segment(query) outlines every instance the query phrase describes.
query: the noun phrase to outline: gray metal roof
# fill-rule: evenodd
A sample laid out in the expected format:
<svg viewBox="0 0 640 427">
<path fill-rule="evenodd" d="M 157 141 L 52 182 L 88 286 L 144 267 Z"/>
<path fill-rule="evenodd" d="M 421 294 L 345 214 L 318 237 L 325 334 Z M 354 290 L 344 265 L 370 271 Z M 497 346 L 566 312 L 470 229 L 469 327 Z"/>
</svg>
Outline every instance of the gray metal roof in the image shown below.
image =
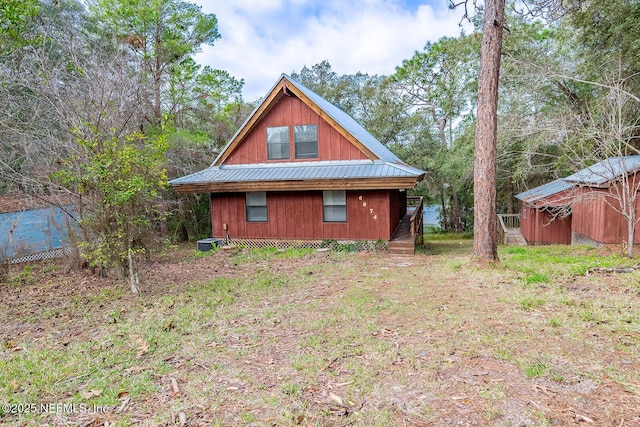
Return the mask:
<svg viewBox="0 0 640 427">
<path fill-rule="evenodd" d="M 636 171 L 640 169 L 640 155 L 633 156 L 611 157 L 579 171 L 565 178 L 565 180 L 576 183 L 591 185 L 601 185 L 622 176 Z"/>
<path fill-rule="evenodd" d="M 402 162 L 401 160 L 350 116 L 346 113 L 317 94 L 285 74 L 281 75 L 294 85 L 317 105 L 335 121 L 382 160 L 390 162 Z"/>
<path fill-rule="evenodd" d="M 246 164 L 213 166 L 207 169 L 179 178 L 169 181 L 173 185 L 196 184 L 214 182 L 240 182 L 333 179 L 374 178 L 411 177 L 419 177 L 425 172 L 407 165 L 383 161 L 359 160 L 344 161 L 289 162 L 274 163 Z"/>
<path fill-rule="evenodd" d="M 542 185 L 518 194 L 514 197 L 527 203 L 532 203 L 554 195 L 571 188 L 574 184 L 569 183 L 563 179 L 558 179 L 556 180 Z"/>
<path fill-rule="evenodd" d="M 392 162 L 404 163 L 385 146 L 367 131 L 363 127 L 347 114 L 314 92 L 293 79 L 286 74 L 282 74 L 278 80 L 267 93 L 267 94 L 261 101 L 222 150 L 212 164 L 216 164 L 219 158 L 224 155 L 229 146 L 266 100 L 268 96 L 279 84 L 283 78 L 289 82 L 302 92 L 338 124 L 364 145 L 381 160 Z"/>
</svg>

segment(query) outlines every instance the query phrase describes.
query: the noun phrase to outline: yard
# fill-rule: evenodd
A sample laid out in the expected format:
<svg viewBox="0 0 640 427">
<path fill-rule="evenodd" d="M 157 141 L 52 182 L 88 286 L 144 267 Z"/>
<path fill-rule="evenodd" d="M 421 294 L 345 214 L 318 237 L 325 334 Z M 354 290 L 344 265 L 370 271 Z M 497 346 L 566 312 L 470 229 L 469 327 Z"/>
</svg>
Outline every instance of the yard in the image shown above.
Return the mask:
<svg viewBox="0 0 640 427">
<path fill-rule="evenodd" d="M 501 264 L 480 270 L 471 261 L 471 240 L 434 239 L 415 257 L 392 257 L 385 253 L 356 253 L 333 251 L 220 250 L 212 253 L 196 253 L 191 246 L 173 249 L 143 265 L 142 296 L 130 296 L 126 287 L 85 271 L 65 273 L 63 261 L 14 266 L 7 284 L 0 284 L 0 424 L 16 426 L 213 425 L 298 426 L 450 426 L 551 426 L 555 425 L 640 426 L 640 273 L 584 276 L 590 266 L 633 265 L 615 250 L 565 246 L 501 247 Z"/>
</svg>

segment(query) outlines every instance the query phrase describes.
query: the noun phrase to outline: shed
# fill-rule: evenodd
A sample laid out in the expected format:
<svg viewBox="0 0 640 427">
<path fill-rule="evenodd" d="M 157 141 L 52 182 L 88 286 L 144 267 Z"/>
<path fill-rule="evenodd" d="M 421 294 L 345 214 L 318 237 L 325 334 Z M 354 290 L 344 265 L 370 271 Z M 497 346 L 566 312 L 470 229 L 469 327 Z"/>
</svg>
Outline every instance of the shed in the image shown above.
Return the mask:
<svg viewBox="0 0 640 427">
<path fill-rule="evenodd" d="M 581 170 L 565 178 L 556 180 L 516 195 L 521 202 L 521 232 L 529 244 L 619 244 L 628 240 L 628 222 L 619 211 L 621 195 L 624 191 L 628 192 L 628 200 L 635 197 L 635 213 L 640 214 L 640 197 L 637 197 L 640 190 L 640 156 L 622 156 L 609 158 Z M 633 241 L 634 245 L 640 243 L 640 230 L 636 229 Z M 557 215 L 563 209 L 564 215 Z"/>
<path fill-rule="evenodd" d="M 243 242 L 303 241 L 316 243 L 328 240 L 390 241 L 403 219 L 413 219 L 421 224 L 422 216 L 420 199 L 420 215 L 408 215 L 406 191 L 423 179 L 425 172 L 405 163 L 343 111 L 288 76 L 283 74 L 208 168 L 169 182 L 178 193 L 210 193 L 211 204 L 212 238 L 228 238 L 233 241 Z"/>
<path fill-rule="evenodd" d="M 565 180 L 576 187 L 574 198 L 578 201 L 574 205 L 572 216 L 572 242 L 577 243 L 619 244 L 628 240 L 628 225 L 627 221 L 620 212 L 620 200 L 627 198 L 621 194 L 626 191 L 628 195 L 636 198 L 634 203 L 636 214 L 640 213 L 640 200 L 638 200 L 638 191 L 640 191 L 640 180 L 638 176 L 640 169 L 640 155 L 629 156 L 611 157 L 566 177 Z M 640 244 L 640 230 L 636 228 L 632 244 Z"/>
<path fill-rule="evenodd" d="M 571 244 L 571 215 L 566 212 L 568 202 L 567 197 L 573 185 L 562 179 L 558 179 L 549 183 L 534 188 L 514 196 L 521 201 L 520 222 L 520 230 L 528 244 Z"/>
</svg>

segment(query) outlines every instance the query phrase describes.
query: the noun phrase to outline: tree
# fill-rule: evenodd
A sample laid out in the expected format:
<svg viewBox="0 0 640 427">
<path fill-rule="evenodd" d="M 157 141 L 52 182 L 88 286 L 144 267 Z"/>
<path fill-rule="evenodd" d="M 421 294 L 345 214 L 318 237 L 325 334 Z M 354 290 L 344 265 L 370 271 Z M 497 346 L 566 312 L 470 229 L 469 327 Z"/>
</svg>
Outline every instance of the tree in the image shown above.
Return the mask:
<svg viewBox="0 0 640 427">
<path fill-rule="evenodd" d="M 73 189 L 83 200 L 85 212 L 81 224 L 88 238 L 81 244 L 85 258 L 92 267 L 113 268 L 121 279 L 128 275 L 131 291 L 136 295 L 139 291 L 138 257 L 146 252 L 152 236 L 153 220 L 160 219 L 159 204 L 160 191 L 168 186 L 166 172 L 162 166 L 164 162 L 164 152 L 167 148 L 166 139 L 162 136 L 149 138 L 139 133 L 131 133 L 118 138 L 114 137 L 103 139 L 97 135 L 94 139 L 77 139 L 81 153 L 67 159 L 64 169 L 54 175 L 65 188 Z M 85 158 L 79 166 L 73 166 L 80 157 Z"/>
<path fill-rule="evenodd" d="M 474 254 L 482 262 L 495 262 L 499 260 L 497 252 L 496 221 L 496 186 L 497 166 L 496 162 L 497 140 L 497 126 L 498 90 L 504 20 L 505 0 L 487 0 L 485 5 L 480 67 L 478 83 L 478 104 L 476 120 L 475 152 L 474 159 Z"/>
<path fill-rule="evenodd" d="M 27 44 L 30 38 L 26 33 L 25 29 L 33 18 L 39 14 L 39 4 L 38 0 L 4 0 L 0 8 L 0 55 L 6 51 Z"/>
<path fill-rule="evenodd" d="M 199 51 L 202 44 L 212 45 L 220 36 L 217 26 L 217 17 L 213 14 L 205 14 L 201 12 L 201 7 L 183 0 L 92 0 L 89 9 L 100 26 L 104 29 L 104 33 L 115 37 L 120 44 L 133 52 L 138 57 L 140 72 L 147 74 L 152 83 L 152 93 L 149 100 L 152 106 L 153 116 L 149 121 L 156 126 L 161 125 L 163 114 L 163 104 L 166 100 L 162 92 L 167 87 L 169 78 L 183 62 Z"/>
<path fill-rule="evenodd" d="M 583 170 L 573 175 L 572 181 L 576 182 L 576 188 L 566 196 L 566 209 L 559 214 L 569 214 L 574 205 L 600 200 L 625 219 L 627 225 L 626 246 L 626 255 L 632 257 L 636 225 L 640 220 L 638 213 L 638 205 L 640 201 L 640 174 L 638 170 L 638 162 L 627 157 L 633 155 L 640 156 L 640 120 L 636 113 L 640 98 L 628 91 L 623 81 L 611 83 L 607 96 L 600 98 L 590 110 L 592 118 L 584 127 L 571 138 L 566 141 L 565 154 L 575 167 Z"/>
<path fill-rule="evenodd" d="M 478 36 L 474 34 L 469 36 L 463 35 L 457 38 L 445 37 L 434 43 L 427 43 L 422 52 L 416 52 L 412 58 L 403 62 L 390 79 L 394 87 L 405 95 L 408 109 L 419 111 L 431 125 L 431 134 L 440 143 L 429 148 L 430 156 L 421 166 L 428 172 L 426 178 L 432 192 L 440 195 L 444 229 L 463 230 L 462 208 L 459 192 L 467 185 L 467 169 L 471 172 L 471 165 L 465 157 L 466 151 L 462 141 L 458 141 L 474 117 L 473 110 L 477 88 L 476 83 L 477 77 L 473 71 L 478 59 Z"/>
</svg>

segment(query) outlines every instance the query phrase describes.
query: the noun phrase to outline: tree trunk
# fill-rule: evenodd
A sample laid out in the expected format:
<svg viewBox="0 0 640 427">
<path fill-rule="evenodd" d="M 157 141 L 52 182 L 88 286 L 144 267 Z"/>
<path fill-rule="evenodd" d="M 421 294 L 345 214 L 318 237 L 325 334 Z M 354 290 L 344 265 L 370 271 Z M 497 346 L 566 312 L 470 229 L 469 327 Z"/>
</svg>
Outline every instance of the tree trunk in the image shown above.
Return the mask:
<svg viewBox="0 0 640 427">
<path fill-rule="evenodd" d="M 482 262 L 499 262 L 497 251 L 496 226 L 496 184 L 497 166 L 496 162 L 498 89 L 503 28 L 505 0 L 486 0 L 485 5 L 485 14 L 484 18 L 479 79 L 477 118 L 475 141 L 474 172 L 474 255 Z"/>
<path fill-rule="evenodd" d="M 463 231 L 462 223 L 461 219 L 462 209 L 458 197 L 456 189 L 451 185 L 452 195 L 452 211 L 451 215 L 452 221 L 452 226 L 454 227 L 455 231 L 459 232 Z"/>
<path fill-rule="evenodd" d="M 628 232 L 627 241 L 626 254 L 629 258 L 633 257 L 633 249 L 635 230 L 636 219 L 635 206 L 635 201 L 634 199 L 630 206 L 630 214 L 627 220 Z"/>
<path fill-rule="evenodd" d="M 133 251 L 130 246 L 128 250 L 128 258 L 129 276 L 130 288 L 132 293 L 137 295 L 139 292 L 138 288 L 139 282 L 139 278 L 136 264 L 133 255 Z"/>
</svg>

